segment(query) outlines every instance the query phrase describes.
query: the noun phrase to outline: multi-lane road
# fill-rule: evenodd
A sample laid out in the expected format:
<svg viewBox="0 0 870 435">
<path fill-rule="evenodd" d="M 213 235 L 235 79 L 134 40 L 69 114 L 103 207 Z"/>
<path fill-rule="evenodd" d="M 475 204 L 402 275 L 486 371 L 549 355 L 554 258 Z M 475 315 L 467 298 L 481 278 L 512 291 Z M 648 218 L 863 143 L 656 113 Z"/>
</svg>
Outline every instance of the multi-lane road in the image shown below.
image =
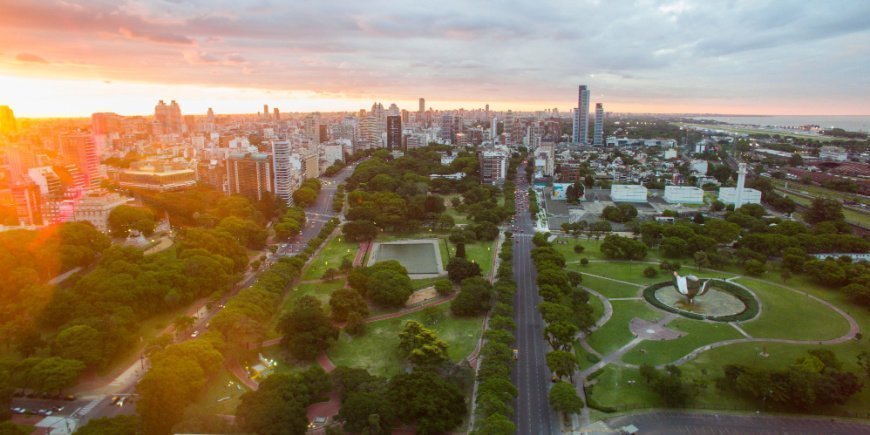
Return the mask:
<svg viewBox="0 0 870 435">
<path fill-rule="evenodd" d="M 551 376 L 545 360 L 548 345 L 544 338 L 544 324 L 537 306 L 540 300 L 536 284 L 536 272 L 531 260 L 532 238 L 535 227 L 528 210 L 528 201 L 526 197 L 527 186 L 524 166 L 518 169 L 517 188 L 518 196 L 516 208 L 513 260 L 514 276 L 517 286 L 515 301 L 515 307 L 517 362 L 513 375 L 513 380 L 519 392 L 515 408 L 515 423 L 518 434 L 555 434 L 561 431 L 557 414 L 549 407 L 548 396 L 551 380 Z"/>
</svg>

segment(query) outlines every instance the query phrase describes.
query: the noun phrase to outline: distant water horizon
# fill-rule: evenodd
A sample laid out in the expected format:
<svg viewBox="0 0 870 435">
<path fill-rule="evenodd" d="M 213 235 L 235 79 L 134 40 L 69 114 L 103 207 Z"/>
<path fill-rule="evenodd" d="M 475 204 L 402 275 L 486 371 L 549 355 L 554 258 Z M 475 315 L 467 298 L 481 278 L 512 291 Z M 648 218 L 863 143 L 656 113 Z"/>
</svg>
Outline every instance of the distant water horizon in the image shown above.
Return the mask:
<svg viewBox="0 0 870 435">
<path fill-rule="evenodd" d="M 853 131 L 870 132 L 870 115 L 745 115 L 729 115 L 727 116 L 693 116 L 692 119 L 701 120 L 712 120 L 732 124 L 789 127 L 797 127 L 805 125 L 818 125 L 823 128 L 841 128 L 848 131 Z"/>
</svg>

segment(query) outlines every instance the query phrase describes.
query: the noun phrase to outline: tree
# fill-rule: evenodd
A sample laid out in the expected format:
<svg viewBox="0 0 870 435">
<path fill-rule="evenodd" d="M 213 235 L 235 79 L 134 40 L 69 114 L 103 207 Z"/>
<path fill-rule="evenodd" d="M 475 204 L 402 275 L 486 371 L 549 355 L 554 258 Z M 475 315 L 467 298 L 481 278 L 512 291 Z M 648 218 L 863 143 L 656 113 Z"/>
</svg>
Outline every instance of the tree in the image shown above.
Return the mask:
<svg viewBox="0 0 870 435">
<path fill-rule="evenodd" d="M 579 369 L 579 363 L 575 355 L 570 352 L 559 350 L 550 351 L 546 356 L 547 365 L 551 372 L 552 372 L 560 378 L 568 377 L 569 379 L 573 379 L 573 373 Z"/>
<path fill-rule="evenodd" d="M 479 422 L 478 427 L 474 432 L 475 434 L 482 435 L 513 435 L 516 431 L 516 427 L 510 419 L 503 415 L 498 413 L 492 413 L 484 419 Z"/>
<path fill-rule="evenodd" d="M 312 296 L 302 296 L 295 304 L 291 312 L 281 320 L 278 328 L 284 335 L 284 340 L 294 358 L 305 361 L 311 361 L 328 348 L 332 341 L 337 338 L 338 332 L 322 309 L 321 302 Z"/>
<path fill-rule="evenodd" d="M 795 167 L 803 165 L 803 159 L 801 155 L 797 153 L 793 153 L 791 157 L 789 158 L 788 163 L 791 166 Z"/>
<path fill-rule="evenodd" d="M 399 307 L 404 305 L 413 292 L 411 281 L 407 274 L 392 270 L 379 270 L 372 273 L 366 286 L 368 296 L 374 303 L 388 307 Z"/>
<path fill-rule="evenodd" d="M 647 246 L 639 241 L 628 238 L 615 235 L 608 235 L 604 240 L 600 248 L 601 252 L 609 259 L 636 260 L 642 260 L 647 255 Z"/>
<path fill-rule="evenodd" d="M 400 374 L 393 377 L 390 382 L 388 395 L 391 399 L 396 414 L 403 423 L 410 424 L 416 424 L 416 433 L 423 435 L 430 435 L 449 431 L 459 425 L 465 417 L 467 410 L 464 396 L 459 388 L 431 372 L 415 372 L 408 374 Z"/>
<path fill-rule="evenodd" d="M 491 307 L 492 287 L 489 282 L 480 277 L 465 278 L 461 283 L 460 292 L 458 296 L 451 302 L 450 309 L 453 314 L 459 316 L 472 316 L 480 314 L 486 311 Z"/>
<path fill-rule="evenodd" d="M 577 394 L 574 386 L 564 381 L 560 381 L 553 384 L 549 394 L 549 400 L 550 406 L 555 410 L 567 414 L 575 414 L 581 412 L 584 406 L 584 402 Z"/>
<path fill-rule="evenodd" d="M 266 435 L 295 434 L 302 434 L 306 432 L 308 423 L 306 408 L 310 403 L 312 396 L 299 374 L 272 374 L 261 382 L 257 390 L 246 393 L 241 396 L 241 401 L 236 411 L 237 424 L 246 432 Z"/>
<path fill-rule="evenodd" d="M 555 322 L 547 325 L 544 330 L 545 336 L 550 346 L 557 350 L 570 350 L 573 346 L 574 337 L 575 337 L 579 329 L 573 323 L 563 322 Z"/>
<path fill-rule="evenodd" d="M 435 369 L 449 360 L 447 352 L 448 344 L 437 337 L 436 333 L 415 321 L 408 321 L 399 335 L 399 348 L 400 354 L 412 364 L 416 369 L 425 370 L 430 370 Z"/>
<path fill-rule="evenodd" d="M 754 276 L 758 276 L 763 274 L 766 270 L 765 263 L 761 261 L 753 259 L 748 259 L 744 264 L 744 268 L 747 274 Z"/>
<path fill-rule="evenodd" d="M 98 366 L 105 362 L 106 352 L 103 335 L 91 326 L 83 325 L 74 325 L 66 328 L 60 331 L 54 339 L 53 348 L 53 353 L 63 358 L 78 360 L 91 367 Z"/>
<path fill-rule="evenodd" d="M 353 336 L 358 336 L 364 334 L 366 329 L 366 324 L 362 315 L 358 311 L 353 311 L 348 315 L 347 319 L 347 323 L 345 327 L 345 331 L 349 334 Z"/>
<path fill-rule="evenodd" d="M 454 292 L 454 288 L 452 283 L 447 279 L 440 279 L 435 282 L 434 286 L 439 295 L 449 295 Z"/>
<path fill-rule="evenodd" d="M 340 322 L 346 321 L 351 313 L 357 313 L 361 317 L 367 317 L 369 313 L 369 309 L 363 297 L 354 289 L 342 287 L 334 291 L 330 297 L 329 302 L 331 310 L 331 316 L 335 321 Z"/>
<path fill-rule="evenodd" d="M 352 433 L 364 433 L 374 435 L 386 435 L 390 433 L 390 423 L 395 417 L 391 404 L 385 393 L 381 391 L 370 392 L 366 391 L 352 391 L 347 394 L 342 402 L 337 419 L 344 422 L 343 430 Z"/>
<path fill-rule="evenodd" d="M 314 203 L 317 197 L 317 192 L 309 187 L 301 187 L 293 192 L 292 196 L 294 203 L 302 207 L 306 207 Z"/>
<path fill-rule="evenodd" d="M 661 250 L 663 256 L 671 258 L 678 258 L 684 256 L 688 247 L 687 241 L 677 237 L 667 237 L 662 241 Z"/>
<path fill-rule="evenodd" d="M 115 237 L 127 237 L 130 231 L 134 230 L 139 232 L 146 236 L 150 236 L 156 227 L 157 223 L 153 212 L 147 208 L 130 206 L 125 205 L 121 205 L 112 209 L 109 214 L 107 222 L 111 234 Z"/>
<path fill-rule="evenodd" d="M 447 266 L 448 275 L 449 279 L 455 283 L 459 283 L 468 278 L 481 275 L 481 270 L 479 265 L 460 257 L 455 257 L 450 260 Z"/>
<path fill-rule="evenodd" d="M 702 251 L 696 251 L 693 256 L 696 266 L 699 271 L 705 267 L 709 267 L 710 261 L 706 252 Z"/>
<path fill-rule="evenodd" d="M 345 223 L 342 228 L 342 232 L 346 239 L 352 242 L 371 241 L 378 235 L 378 228 L 372 221 L 366 220 L 356 220 Z"/>
<path fill-rule="evenodd" d="M 840 222 L 844 221 L 844 216 L 842 210 L 842 206 L 840 202 L 834 199 L 818 198 L 814 198 L 810 206 L 804 213 L 804 219 L 808 224 L 813 225 L 823 222 L 829 221 L 836 222 Z"/>
</svg>

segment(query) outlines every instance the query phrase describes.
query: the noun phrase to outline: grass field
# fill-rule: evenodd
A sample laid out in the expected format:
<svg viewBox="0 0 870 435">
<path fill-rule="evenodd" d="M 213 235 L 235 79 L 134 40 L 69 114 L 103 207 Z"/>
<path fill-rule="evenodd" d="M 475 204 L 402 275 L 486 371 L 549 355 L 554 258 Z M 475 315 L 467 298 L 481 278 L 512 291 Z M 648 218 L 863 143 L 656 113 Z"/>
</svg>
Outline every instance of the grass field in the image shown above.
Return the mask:
<svg viewBox="0 0 870 435">
<path fill-rule="evenodd" d="M 226 415 L 234 415 L 237 407 L 240 402 L 240 396 L 249 390 L 228 372 L 224 370 L 217 374 L 214 379 L 210 380 L 205 391 L 186 411 L 188 413 L 215 415 L 215 414 Z"/>
<path fill-rule="evenodd" d="M 582 285 L 598 292 L 609 298 L 614 298 L 637 297 L 640 295 L 641 287 L 634 285 L 616 282 L 594 276 L 583 275 Z M 574 270 L 584 271 L 587 269 L 582 267 Z"/>
<path fill-rule="evenodd" d="M 758 319 L 741 324 L 742 328 L 755 337 L 782 338 L 810 341 L 806 344 L 740 343 L 706 351 L 681 367 L 686 378 L 707 380 L 707 385 L 691 406 L 710 409 L 737 410 L 755 410 L 757 405 L 715 388 L 714 380 L 722 375 L 724 365 L 739 364 L 776 369 L 784 369 L 812 349 L 822 348 L 832 350 L 843 364 L 843 369 L 858 374 L 862 370 L 857 363 L 857 354 L 868 349 L 864 340 L 851 340 L 843 344 L 821 346 L 812 342 L 841 336 L 848 331 L 848 322 L 837 313 L 812 299 L 784 288 L 776 269 L 765 273 L 761 279 L 742 277 L 734 281 L 750 288 L 762 301 L 762 312 Z M 667 327 L 686 332 L 686 336 L 670 341 L 645 341 L 624 355 L 622 360 L 627 363 L 667 364 L 708 343 L 742 337 L 734 328 L 727 324 L 710 323 L 680 318 L 669 323 Z M 637 370 L 608 364 L 597 378 L 592 396 L 599 404 L 616 407 L 621 410 L 663 406 L 660 400 L 639 378 Z M 628 324 L 632 317 L 654 318 L 659 315 L 642 301 L 613 301 L 614 317 L 590 338 L 590 345 L 605 354 L 614 351 L 632 339 Z M 785 285 L 811 294 L 838 306 L 856 319 L 862 332 L 870 330 L 870 312 L 855 305 L 840 292 L 823 288 L 798 275 L 790 279 Z M 843 405 L 823 405 L 813 409 L 812 413 L 866 417 L 870 404 L 870 389 L 865 388 Z M 630 271 L 619 271 L 619 264 L 602 267 L 608 273 L 597 273 L 638 283 L 644 279 Z M 584 284 L 600 291 L 610 283 L 605 280 L 584 276 Z M 582 349 L 577 354 L 585 368 L 591 364 Z M 614 296 L 621 296 L 620 291 L 608 290 Z"/>
<path fill-rule="evenodd" d="M 448 303 L 433 308 L 431 318 L 426 309 L 400 318 L 379 321 L 368 325 L 366 333 L 359 337 L 352 337 L 344 333 L 329 351 L 329 356 L 335 364 L 368 369 L 371 374 L 390 376 L 400 373 L 405 365 L 398 353 L 399 334 L 407 321 L 412 320 L 420 322 L 436 332 L 440 338 L 449 344 L 448 354 L 455 363 L 468 356 L 474 349 L 481 332 L 482 317 L 468 318 L 458 318 L 451 316 Z"/>
<path fill-rule="evenodd" d="M 345 242 L 343 236 L 337 236 L 330 240 L 322 250 L 318 256 L 312 259 L 302 278 L 303 281 L 320 279 L 325 271 L 329 268 L 339 269 L 344 258 L 347 258 L 352 261 L 359 247 L 358 243 Z"/>
<path fill-rule="evenodd" d="M 755 337 L 772 338 L 783 338 L 807 340 L 824 340 L 838 337 L 848 332 L 848 322 L 837 313 L 823 305 L 811 299 L 794 292 L 761 281 L 742 279 L 734 280 L 752 289 L 761 301 L 762 305 L 762 314 L 756 319 L 740 325 L 746 332 Z"/>
<path fill-rule="evenodd" d="M 636 317 L 652 321 L 660 319 L 662 314 L 652 308 L 643 300 L 624 300 L 620 301 L 612 301 L 613 309 L 613 314 L 610 320 L 597 330 L 591 334 L 588 341 L 591 346 L 605 356 L 632 340 L 633 336 L 629 328 L 629 322 Z"/>
<path fill-rule="evenodd" d="M 494 250 L 495 245 L 493 241 L 484 241 L 466 245 L 466 258 L 470 261 L 477 263 L 481 268 L 482 276 L 487 277 L 492 267 Z M 451 246 L 451 253 L 455 253 L 455 248 Z"/>
<path fill-rule="evenodd" d="M 617 280 L 646 285 L 671 280 L 672 276 L 668 272 L 660 270 L 658 264 L 634 262 L 594 262 L 584 266 L 577 264 L 568 264 L 567 268 L 573 270 L 583 273 L 598 275 Z M 719 271 L 708 269 L 704 269 L 699 272 L 696 268 L 685 265 L 678 271 L 682 275 L 692 274 L 701 277 L 727 278 L 734 277 L 733 273 Z M 644 277 L 643 270 L 650 266 L 654 267 L 659 273 L 653 278 Z M 586 276 L 583 277 L 585 282 Z"/>
<path fill-rule="evenodd" d="M 644 341 L 623 356 L 622 360 L 627 363 L 639 365 L 645 363 L 656 365 L 670 363 L 684 356 L 693 350 L 704 345 L 720 341 L 744 337 L 727 323 L 715 323 L 681 318 L 669 322 L 667 327 L 687 334 L 675 340 L 661 341 Z"/>
</svg>

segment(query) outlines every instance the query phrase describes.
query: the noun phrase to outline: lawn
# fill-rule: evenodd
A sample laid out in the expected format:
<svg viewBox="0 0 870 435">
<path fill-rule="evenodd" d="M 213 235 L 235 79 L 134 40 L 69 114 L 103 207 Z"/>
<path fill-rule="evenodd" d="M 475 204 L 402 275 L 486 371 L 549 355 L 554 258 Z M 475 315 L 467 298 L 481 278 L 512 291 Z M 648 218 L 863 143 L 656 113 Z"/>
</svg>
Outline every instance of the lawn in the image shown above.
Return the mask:
<svg viewBox="0 0 870 435">
<path fill-rule="evenodd" d="M 354 261 L 353 260 L 359 247 L 358 243 L 345 242 L 343 236 L 337 236 L 330 240 L 321 251 L 318 256 L 311 260 L 302 278 L 303 281 L 320 279 L 325 271 L 329 268 L 339 269 L 344 258 Z"/>
<path fill-rule="evenodd" d="M 763 338 L 780 338 L 806 340 L 824 340 L 839 337 L 848 331 L 848 322 L 839 314 L 810 298 L 767 282 L 742 278 L 734 281 L 749 288 L 760 298 L 762 305 L 762 313 L 757 319 L 743 323 L 741 327 L 752 336 Z"/>
<path fill-rule="evenodd" d="M 482 317 L 466 318 L 456 318 L 449 313 L 449 304 L 443 304 L 430 310 L 424 310 L 399 318 L 385 320 L 368 324 L 366 333 L 359 337 L 352 337 L 343 333 L 329 351 L 329 356 L 335 364 L 366 369 L 373 374 L 384 376 L 391 376 L 401 372 L 405 365 L 398 353 L 398 335 L 407 321 L 412 320 L 420 322 L 435 331 L 438 337 L 449 344 L 448 354 L 452 361 L 457 362 L 466 357 L 473 351 L 481 333 Z"/>
<path fill-rule="evenodd" d="M 630 341 L 633 337 L 629 327 L 629 323 L 633 318 L 637 317 L 651 321 L 655 321 L 662 317 L 662 314 L 652 308 L 643 300 L 621 300 L 619 301 L 612 301 L 613 309 L 613 314 L 610 320 L 597 330 L 592 332 L 588 340 L 589 344 L 603 355 L 611 353 Z"/>
<path fill-rule="evenodd" d="M 589 297 L 589 304 L 593 310 L 593 318 L 597 320 L 603 316 L 604 312 L 604 305 L 601 300 L 597 296 L 590 294 Z"/>
<path fill-rule="evenodd" d="M 579 262 L 581 258 L 585 257 L 589 259 L 606 259 L 600 250 L 600 246 L 601 242 L 581 238 L 565 237 L 559 237 L 552 243 L 552 247 L 562 254 L 568 262 Z M 575 253 L 574 248 L 575 245 L 580 245 L 584 247 L 583 253 Z"/>
<path fill-rule="evenodd" d="M 481 267 L 482 275 L 487 278 L 492 266 L 494 252 L 493 250 L 495 245 L 493 241 L 484 241 L 466 245 L 466 258 L 470 261 L 477 263 Z M 455 248 L 451 247 L 451 252 L 455 253 Z"/>
<path fill-rule="evenodd" d="M 611 365 L 605 367 L 602 373 L 595 380 L 595 384 L 592 389 L 592 397 L 594 401 L 603 406 L 612 406 L 620 409 L 642 407 L 650 407 L 660 405 L 661 401 L 656 393 L 651 390 L 643 381 L 639 374 L 639 370 Z"/>
<path fill-rule="evenodd" d="M 577 264 L 570 264 L 566 267 L 580 272 L 603 276 L 612 279 L 645 285 L 671 280 L 673 276 L 665 271 L 660 270 L 658 264 L 634 262 L 592 262 L 585 266 Z M 687 275 L 691 274 L 700 277 L 731 278 L 735 274 L 709 269 L 704 269 L 699 271 L 694 267 L 689 267 L 686 265 L 678 272 L 682 275 Z M 659 272 L 656 276 L 652 278 L 645 277 L 642 272 L 649 266 L 653 267 Z"/>
<path fill-rule="evenodd" d="M 223 370 L 208 382 L 206 390 L 203 393 L 185 412 L 192 414 L 223 415 L 234 415 L 236 408 L 240 402 L 239 397 L 249 390 L 233 376 L 228 372 Z"/>
<path fill-rule="evenodd" d="M 611 298 L 639 297 L 640 293 L 641 287 L 634 285 L 611 281 L 603 278 L 587 275 L 583 275 L 582 285 L 592 289 L 600 293 L 606 297 Z M 586 269 L 580 268 L 581 271 Z"/>
<path fill-rule="evenodd" d="M 743 338 L 743 336 L 727 323 L 718 323 L 679 318 L 670 322 L 666 327 L 686 333 L 683 337 L 674 340 L 662 341 L 644 341 L 623 356 L 622 360 L 627 363 L 639 365 L 645 363 L 653 365 L 658 365 L 670 363 L 686 355 L 695 349 L 710 343 L 737 338 Z"/>
</svg>

